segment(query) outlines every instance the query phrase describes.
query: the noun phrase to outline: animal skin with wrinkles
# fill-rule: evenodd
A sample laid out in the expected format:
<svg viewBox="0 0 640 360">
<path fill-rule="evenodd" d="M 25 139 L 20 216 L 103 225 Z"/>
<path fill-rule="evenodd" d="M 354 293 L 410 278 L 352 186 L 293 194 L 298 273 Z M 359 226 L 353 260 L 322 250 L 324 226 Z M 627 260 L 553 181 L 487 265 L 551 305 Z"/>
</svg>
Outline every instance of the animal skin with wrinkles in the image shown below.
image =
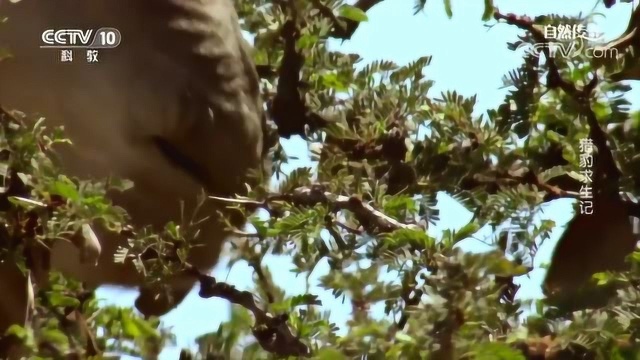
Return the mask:
<svg viewBox="0 0 640 360">
<path fill-rule="evenodd" d="M 0 14 L 9 18 L 0 28 L 0 46 L 8 48 L 14 57 L 0 62 L 0 103 L 6 108 L 44 116 L 49 127 L 63 125 L 74 146 L 59 151 L 64 169 L 69 175 L 81 178 L 115 176 L 132 180 L 135 187 L 112 198 L 113 202 L 127 210 L 135 226 L 149 225 L 160 227 L 169 221 L 181 221 L 180 203 L 184 202 L 184 214 L 192 214 L 203 188 L 210 194 L 229 196 L 243 191 L 248 172 L 261 170 L 263 163 L 263 118 L 258 79 L 247 45 L 242 38 L 237 16 L 231 0 L 22 0 L 16 3 L 0 0 Z M 94 287 L 106 284 L 134 287 L 143 285 L 143 279 L 133 266 L 114 263 L 113 256 L 118 246 L 124 244 L 125 239 L 116 234 L 98 231 L 101 250 L 97 263 L 83 263 L 74 244 L 63 241 L 56 242 L 51 251 L 51 267 Z M 123 39 L 116 49 L 100 50 L 97 63 L 87 63 L 84 50 L 75 48 L 73 62 L 60 62 L 60 50 L 40 48 L 42 32 L 47 29 L 98 29 L 102 27 L 118 28 Z M 11 324 L 24 322 L 27 299 L 27 279 L 10 264 L 0 264 L 0 334 Z M 215 204 L 207 204 L 202 211 L 213 218 L 201 225 L 199 240 L 201 244 L 189 256 L 189 262 L 204 272 L 216 264 L 227 232 L 215 219 Z M 135 305 L 145 315 L 163 315 L 180 303 L 194 285 L 194 279 L 177 275 L 170 283 L 172 297 L 162 297 L 145 287 Z"/>
</svg>

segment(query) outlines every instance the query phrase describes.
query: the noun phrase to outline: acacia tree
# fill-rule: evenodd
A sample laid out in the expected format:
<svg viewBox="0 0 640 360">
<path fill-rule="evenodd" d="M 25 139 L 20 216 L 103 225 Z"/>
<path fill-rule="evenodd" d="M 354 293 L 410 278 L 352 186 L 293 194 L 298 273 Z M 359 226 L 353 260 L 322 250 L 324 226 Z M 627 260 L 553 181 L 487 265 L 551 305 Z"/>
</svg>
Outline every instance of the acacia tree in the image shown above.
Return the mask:
<svg viewBox="0 0 640 360">
<path fill-rule="evenodd" d="M 238 229 L 230 260 L 246 260 L 255 272 L 255 292 L 241 291 L 200 272 L 200 297 L 222 297 L 234 304 L 231 320 L 198 339 L 199 354 L 184 351 L 180 358 L 284 358 L 288 357 L 402 359 L 636 359 L 638 328 L 638 255 L 629 216 L 640 217 L 640 206 L 634 201 L 640 189 L 639 133 L 640 113 L 629 112 L 622 80 L 640 80 L 640 6 L 633 11 L 626 33 L 602 49 L 615 49 L 620 56 L 593 60 L 580 53 L 570 58 L 551 56 L 547 45 L 538 55 L 527 51 L 519 68 L 509 71 L 504 80 L 511 89 L 501 106 L 478 117 L 472 115 L 476 101 L 448 91 L 435 97 L 428 93 L 433 83 L 422 74 L 432 59 L 425 56 L 403 66 L 383 59 L 356 70 L 360 56 L 328 50 L 327 39 L 350 39 L 368 10 L 383 0 L 359 0 L 350 6 L 339 0 L 236 0 L 243 28 L 254 36 L 255 58 L 274 134 L 286 138 L 298 135 L 308 140 L 316 168 L 298 168 L 285 175 L 280 167 L 288 158 L 279 144 L 273 148 L 273 171 L 279 179 L 277 189 L 266 185 L 251 188 L 247 198 L 210 198 L 245 212 L 254 231 Z M 60 174 L 47 151 L 63 134 L 47 135 L 18 115 L 2 112 L 2 156 L 5 184 L 1 201 L 6 230 L 2 237 L 4 249 L 62 235 L 97 217 L 127 232 L 125 215 L 113 210 L 103 198 L 105 183 L 72 181 Z M 173 336 L 157 319 L 143 320 L 130 309 L 99 307 L 96 298 L 71 280 L 52 273 L 52 287 L 39 291 L 35 330 L 10 328 L 10 334 L 24 341 L 39 356 L 57 358 L 69 353 L 84 357 L 110 351 L 154 357 Z M 531 302 L 516 299 L 515 277 L 527 274 L 540 244 L 556 225 L 551 218 L 536 225 L 533 220 L 541 205 L 559 198 L 578 198 L 586 181 L 593 191 L 593 214 L 577 212 L 558 244 L 544 284 L 547 298 L 537 302 L 533 313 L 522 312 Z M 289 255 L 300 274 L 309 273 L 326 258 L 332 270 L 321 279 L 321 287 L 349 300 L 353 309 L 346 336 L 337 336 L 326 310 L 314 293 L 288 297 L 261 262 L 268 253 Z M 542 26 L 583 24 L 586 20 L 548 15 L 533 19 L 515 14 L 503 14 L 487 0 L 483 21 L 507 23 L 514 27 L 514 49 L 523 43 L 548 44 Z M 438 221 L 436 193 L 447 192 L 475 216 L 459 231 L 433 235 L 427 226 Z M 154 247 L 160 255 L 176 241 L 188 242 L 189 231 L 170 223 L 162 234 L 132 234 L 131 246 L 118 262 Z M 496 227 L 508 221 L 522 228 L 514 237 L 496 236 L 492 251 L 476 254 L 462 252 L 455 246 L 487 224 Z M 196 271 L 177 256 L 141 257 L 140 265 L 154 282 L 174 271 Z M 593 143 L 593 174 L 584 175 L 580 145 Z M 32 268 L 34 262 L 13 250 L 4 258 Z M 372 318 L 369 308 L 384 301 L 386 318 Z M 396 282 L 381 282 L 378 275 L 391 272 L 399 274 Z M 369 268 L 349 270 L 363 259 L 371 262 Z M 418 0 L 415 12 L 421 11 L 426 2 Z M 253 214 L 258 209 L 266 209 L 267 217 Z M 445 0 L 445 11 L 451 16 L 450 2 Z M 428 136 L 417 136 L 422 127 Z"/>
</svg>

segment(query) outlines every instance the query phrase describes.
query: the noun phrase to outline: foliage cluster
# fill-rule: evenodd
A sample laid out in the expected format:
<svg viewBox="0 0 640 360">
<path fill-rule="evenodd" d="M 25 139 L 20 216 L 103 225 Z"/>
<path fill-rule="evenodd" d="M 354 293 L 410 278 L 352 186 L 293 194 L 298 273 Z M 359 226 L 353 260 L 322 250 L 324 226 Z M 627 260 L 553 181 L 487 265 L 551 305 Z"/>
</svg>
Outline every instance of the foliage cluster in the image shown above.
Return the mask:
<svg viewBox="0 0 640 360">
<path fill-rule="evenodd" d="M 623 49 L 621 58 L 595 61 L 582 55 L 570 59 L 524 54 L 521 66 L 507 73 L 503 81 L 511 90 L 500 107 L 479 116 L 474 115 L 475 97 L 466 98 L 453 91 L 433 96 L 429 91 L 434 83 L 423 74 L 432 59 L 428 55 L 403 66 L 383 59 L 360 66 L 361 57 L 330 50 L 328 39 L 349 39 L 361 22 L 368 21 L 366 12 L 382 0 L 360 0 L 351 5 L 339 0 L 235 0 L 243 28 L 254 36 L 255 58 L 269 115 L 281 137 L 302 136 L 308 141 L 315 168 L 298 168 L 285 175 L 281 169 L 288 156 L 279 145 L 273 151 L 273 171 L 278 180 L 277 190 L 264 185 L 252 188 L 248 197 L 235 199 L 212 198 L 206 201 L 226 202 L 247 214 L 252 230 L 238 229 L 231 253 L 232 262 L 247 261 L 256 273 L 254 293 L 239 291 L 200 273 L 202 297 L 220 296 L 234 303 L 231 319 L 213 333 L 200 336 L 198 354 L 183 351 L 181 358 L 234 358 L 257 359 L 309 357 L 321 359 L 636 359 L 639 327 L 638 288 L 640 253 L 634 252 L 625 271 L 612 271 L 598 262 L 600 242 L 615 248 L 617 239 L 607 235 L 614 221 L 596 211 L 600 204 L 616 204 L 633 216 L 640 216 L 635 200 L 640 184 L 640 112 L 631 113 L 625 93 L 631 88 L 619 80 L 638 80 L 640 10 L 634 10 L 627 33 L 607 46 Z M 2 234 L 5 262 L 30 242 L 46 242 L 80 233 L 91 241 L 90 230 L 83 226 L 100 217 L 111 228 L 127 232 L 126 215 L 108 206 L 103 197 L 108 184 L 79 182 L 60 175 L 47 152 L 62 136 L 42 133 L 40 123 L 30 127 L 18 116 L 4 112 L 2 120 Z M 514 278 L 528 273 L 538 250 L 556 224 L 550 219 L 535 223 L 542 204 L 561 198 L 578 196 L 584 179 L 580 172 L 580 141 L 591 138 L 597 150 L 594 175 L 595 210 L 593 222 L 601 224 L 601 233 L 562 239 L 565 244 L 579 244 L 577 255 L 590 261 L 599 286 L 615 286 L 616 293 L 599 307 L 572 312 L 547 302 L 518 300 Z M 53 273 L 51 289 L 41 289 L 38 331 L 13 328 L 13 333 L 33 346 L 39 357 L 55 357 L 71 350 L 87 356 L 99 349 L 153 357 L 172 337 L 157 319 L 143 320 L 127 308 L 100 307 L 93 295 L 84 293 L 80 286 Z M 352 313 L 345 336 L 340 334 L 315 294 L 289 296 L 262 263 L 267 254 L 290 255 L 298 274 L 308 276 L 320 262 L 328 261 L 331 271 L 322 277 L 320 285 L 351 305 Z M 483 21 L 507 23 L 524 31 L 512 48 L 523 42 L 544 42 L 539 25 L 579 24 L 589 20 L 550 16 L 533 19 L 500 12 L 487 0 Z M 131 246 L 119 261 L 137 257 L 151 246 L 161 255 L 175 243 L 189 240 L 188 225 L 169 224 L 164 234 L 132 234 Z M 434 234 L 428 227 L 438 221 L 437 192 L 447 192 L 475 216 L 460 230 Z M 480 254 L 463 253 L 457 246 L 487 224 L 495 229 L 508 221 L 519 229 L 512 238 L 497 231 L 489 243 L 493 250 Z M 182 255 L 140 263 L 155 281 L 170 272 L 188 268 Z M 384 302 L 385 317 L 371 316 L 370 307 Z M 89 326 L 87 332 L 64 326 L 79 319 Z M 564 264 L 581 264 L 574 258 L 553 259 Z M 452 15 L 451 2 L 444 0 L 447 14 Z M 416 12 L 421 11 L 426 1 L 416 1 Z"/>
</svg>

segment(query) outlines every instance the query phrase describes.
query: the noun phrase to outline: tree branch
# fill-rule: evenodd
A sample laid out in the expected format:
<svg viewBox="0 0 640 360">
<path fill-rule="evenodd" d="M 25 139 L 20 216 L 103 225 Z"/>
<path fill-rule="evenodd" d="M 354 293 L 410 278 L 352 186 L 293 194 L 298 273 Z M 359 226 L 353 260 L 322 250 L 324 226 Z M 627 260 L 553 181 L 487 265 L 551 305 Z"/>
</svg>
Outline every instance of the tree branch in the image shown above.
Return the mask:
<svg viewBox="0 0 640 360">
<path fill-rule="evenodd" d="M 360 24 L 361 23 L 341 16 L 336 17 L 331 9 L 321 3 L 320 0 L 312 0 L 313 5 L 319 10 L 320 14 L 332 20 L 334 27 L 330 35 L 332 37 L 337 39 L 348 40 L 352 37 Z M 352 6 L 366 12 L 376 5 L 382 2 L 384 0 L 359 0 Z"/>
<path fill-rule="evenodd" d="M 217 282 L 215 278 L 204 274 L 192 266 L 187 265 L 187 272 L 197 278 L 200 284 L 199 296 L 203 298 L 219 297 L 235 304 L 241 305 L 252 313 L 255 319 L 255 323 L 252 329 L 253 334 L 264 350 L 283 357 L 296 356 L 309 357 L 311 354 L 309 347 L 300 341 L 300 339 L 293 335 L 287 324 L 288 314 L 283 314 L 274 316 L 259 307 L 254 300 L 253 294 L 247 291 L 240 291 L 233 286 L 223 282 Z"/>
<path fill-rule="evenodd" d="M 636 7 L 632 13 L 628 26 L 624 33 L 624 35 L 606 44 L 604 48 L 608 49 L 615 48 L 621 50 L 629 46 L 634 44 L 638 44 L 638 38 L 640 35 L 640 31 L 637 29 L 640 25 L 640 6 L 636 6 Z"/>
<path fill-rule="evenodd" d="M 310 110 L 300 92 L 301 88 L 300 74 L 305 61 L 304 55 L 296 47 L 296 43 L 300 36 L 297 12 L 293 6 L 281 4 L 282 8 L 289 10 L 290 17 L 282 26 L 280 35 L 284 45 L 284 54 L 280 65 L 277 70 L 278 82 L 276 94 L 269 106 L 269 111 L 278 128 L 278 134 L 283 137 L 289 138 L 293 135 L 305 136 L 307 125 L 311 131 L 328 125 L 328 121 L 318 114 Z M 336 17 L 331 9 L 324 5 L 318 0 L 313 0 L 313 4 L 319 11 L 321 15 L 330 18 L 334 24 L 333 32 L 328 36 L 343 39 L 350 39 L 360 23 L 343 17 Z M 358 0 L 353 6 L 365 12 L 384 0 Z M 257 70 L 261 77 L 269 77 L 272 73 L 271 67 L 258 67 Z"/>
<path fill-rule="evenodd" d="M 358 198 L 354 196 L 350 197 L 333 194 L 324 190 L 324 186 L 320 185 L 314 185 L 309 188 L 304 187 L 296 189 L 292 194 L 282 194 L 270 196 L 263 202 L 246 199 L 234 199 L 211 196 L 210 198 L 217 201 L 233 204 L 243 204 L 246 206 L 270 209 L 270 203 L 277 201 L 285 201 L 293 204 L 296 206 L 313 207 L 317 204 L 324 204 L 329 206 L 333 212 L 347 210 L 354 214 L 354 215 L 366 232 L 372 235 L 391 232 L 400 229 L 424 230 L 420 226 L 413 224 L 404 224 L 394 219 L 375 209 Z"/>
<path fill-rule="evenodd" d="M 547 202 L 559 198 L 579 198 L 580 194 L 575 191 L 562 189 L 558 186 L 552 185 L 541 181 L 539 177 L 528 168 L 524 174 L 525 175 L 518 176 L 509 174 L 509 173 L 487 175 L 479 174 L 480 173 L 474 174 L 471 180 L 464 180 L 467 186 L 462 189 L 467 190 L 483 185 L 493 185 L 498 184 L 502 186 L 509 185 L 513 186 L 518 185 L 533 185 L 547 193 L 543 202 Z"/>
<path fill-rule="evenodd" d="M 547 75 L 547 87 L 554 89 L 560 88 L 574 100 L 580 107 L 587 120 L 590 130 L 589 136 L 598 150 L 596 174 L 599 174 L 594 181 L 595 188 L 601 190 L 607 189 L 612 193 L 614 188 L 617 195 L 619 187 L 618 185 L 621 173 L 615 162 L 610 148 L 607 143 L 606 134 L 600 126 L 594 112 L 591 108 L 589 99 L 598 82 L 597 74 L 593 74 L 592 80 L 585 86 L 579 90 L 574 83 L 563 79 L 554 58 L 550 55 L 549 46 L 544 46 L 543 51 L 549 71 Z M 518 27 L 531 33 L 535 41 L 542 44 L 548 44 L 549 42 L 541 31 L 534 27 L 534 23 L 529 17 L 512 14 L 503 15 L 496 10 L 493 17 L 497 20 L 503 20 L 510 24 Z"/>
</svg>

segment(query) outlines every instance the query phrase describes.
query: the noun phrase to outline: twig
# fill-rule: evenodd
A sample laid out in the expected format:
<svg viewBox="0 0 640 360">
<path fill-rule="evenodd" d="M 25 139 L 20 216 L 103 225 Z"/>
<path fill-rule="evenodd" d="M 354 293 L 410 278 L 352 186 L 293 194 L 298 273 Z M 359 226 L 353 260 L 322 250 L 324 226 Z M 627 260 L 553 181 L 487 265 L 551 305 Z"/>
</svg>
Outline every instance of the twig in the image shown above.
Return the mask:
<svg viewBox="0 0 640 360">
<path fill-rule="evenodd" d="M 283 314 L 274 316 L 263 310 L 257 305 L 251 292 L 238 290 L 233 286 L 223 282 L 217 282 L 215 278 L 204 274 L 199 271 L 192 266 L 187 265 L 187 272 L 197 278 L 200 284 L 199 296 L 203 298 L 220 297 L 232 303 L 242 306 L 251 312 L 255 318 L 255 322 L 252 331 L 254 336 L 264 350 L 280 356 L 296 356 L 309 357 L 311 354 L 309 347 L 300 341 L 300 339 L 293 335 L 287 324 L 288 314 Z"/>
<path fill-rule="evenodd" d="M 233 230 L 232 232 L 235 236 L 247 238 L 260 238 L 261 236 L 260 234 L 256 233 L 251 233 L 243 231 L 237 230 Z"/>
<path fill-rule="evenodd" d="M 544 46 L 543 51 L 548 69 L 547 86 L 551 89 L 560 88 L 574 100 L 580 107 L 587 120 L 590 130 L 589 136 L 593 141 L 598 150 L 598 165 L 596 171 L 600 172 L 600 176 L 593 180 L 595 184 L 597 180 L 605 181 L 607 186 L 603 183 L 598 183 L 595 189 L 614 188 L 617 195 L 619 180 L 621 173 L 615 163 L 611 150 L 608 145 L 606 135 L 598 123 L 597 118 L 590 105 L 589 99 L 598 81 L 596 74 L 594 74 L 592 79 L 583 89 L 578 89 L 574 83 L 563 79 L 558 68 L 554 58 L 550 55 L 549 46 Z M 504 20 L 509 24 L 517 26 L 522 29 L 530 32 L 536 42 L 544 44 L 548 44 L 549 42 L 541 31 L 534 27 L 533 21 L 528 17 L 522 17 L 511 14 L 504 15 L 496 10 L 493 17 L 497 20 Z"/>
<path fill-rule="evenodd" d="M 261 265 L 259 257 L 258 259 L 253 259 L 248 262 L 249 266 L 253 268 L 258 278 L 259 282 L 262 286 L 267 298 L 268 303 L 272 304 L 276 300 L 271 290 L 271 285 L 267 279 L 267 278 L 263 271 Z"/>
<path fill-rule="evenodd" d="M 327 215 L 325 218 L 325 227 L 334 239 L 337 245 L 340 250 L 346 250 L 348 247 L 342 236 L 334 227 L 335 222 L 331 216 Z"/>
<path fill-rule="evenodd" d="M 561 188 L 557 186 L 548 184 L 540 180 L 540 179 L 532 170 L 527 169 L 526 174 L 519 176 L 515 176 L 508 173 L 499 173 L 490 175 L 476 174 L 473 177 L 473 181 L 476 182 L 473 186 L 486 185 L 497 183 L 502 186 L 509 185 L 533 185 L 542 190 L 548 194 L 544 201 L 545 202 L 560 198 L 580 198 L 579 192 L 567 190 Z"/>
<path fill-rule="evenodd" d="M 351 227 L 338 221 L 334 221 L 334 225 L 335 223 L 337 226 L 350 233 L 358 235 L 362 235 L 363 233 L 361 230 L 354 228 Z"/>
<path fill-rule="evenodd" d="M 511 305 L 513 305 L 515 301 L 515 297 L 521 286 L 514 283 L 514 276 L 498 276 L 496 275 L 494 280 L 496 284 L 500 289 L 500 299 Z M 501 234 L 498 240 L 498 245 L 502 253 L 506 256 L 508 255 L 507 251 L 507 247 L 509 238 L 509 234 L 505 232 Z M 510 329 L 511 326 L 508 321 L 502 321 L 503 330 L 506 332 Z"/>
<path fill-rule="evenodd" d="M 284 47 L 284 51 L 281 63 L 276 72 L 278 77 L 277 89 L 276 94 L 268 106 L 268 110 L 278 128 L 278 134 L 282 137 L 289 138 L 293 135 L 299 135 L 306 138 L 306 126 L 312 131 L 326 126 L 329 122 L 319 114 L 311 110 L 306 104 L 305 97 L 301 94 L 302 84 L 300 74 L 305 62 L 304 54 L 297 49 L 296 44 L 300 37 L 300 32 L 298 28 L 300 20 L 295 7 L 292 2 L 277 1 L 277 3 L 283 11 L 289 13 L 288 19 L 282 26 L 280 34 Z M 334 24 L 334 28 L 330 36 L 336 38 L 349 39 L 359 26 L 359 22 L 342 17 L 336 17 L 331 9 L 322 4 L 319 0 L 313 0 L 313 5 L 319 10 L 320 14 L 331 19 Z M 358 0 L 353 6 L 363 11 L 367 11 L 383 0 Z M 262 77 L 268 77 L 273 75 L 273 70 L 269 67 L 257 68 Z"/>
<path fill-rule="evenodd" d="M 354 196 L 349 197 L 335 194 L 325 191 L 323 185 L 313 185 L 315 186 L 298 188 L 292 194 L 281 194 L 271 196 L 262 202 L 245 199 L 233 199 L 211 196 L 211 199 L 222 202 L 249 205 L 268 209 L 271 203 L 277 201 L 282 201 L 289 202 L 297 206 L 312 207 L 318 204 L 326 204 L 335 212 L 343 210 L 347 210 L 354 214 L 355 217 L 367 233 L 372 235 L 391 232 L 400 229 L 423 230 L 420 226 L 413 224 L 404 224 L 394 219 L 375 209 L 358 198 Z"/>
<path fill-rule="evenodd" d="M 640 25 L 640 6 L 636 6 L 635 10 L 633 11 L 627 28 L 624 33 L 625 35 L 618 38 L 606 44 L 603 48 L 606 49 L 610 49 L 614 48 L 618 50 L 622 50 L 632 45 L 637 44 L 640 39 L 640 32 L 638 28 Z"/>
<path fill-rule="evenodd" d="M 336 17 L 331 9 L 321 3 L 320 0 L 312 0 L 313 5 L 319 10 L 320 14 L 332 20 L 334 26 L 333 30 L 330 34 L 331 37 L 344 40 L 349 40 L 358 28 L 360 22 L 345 18 L 340 16 Z M 365 12 L 369 10 L 374 6 L 382 2 L 384 0 L 358 0 L 353 6 Z"/>
</svg>

